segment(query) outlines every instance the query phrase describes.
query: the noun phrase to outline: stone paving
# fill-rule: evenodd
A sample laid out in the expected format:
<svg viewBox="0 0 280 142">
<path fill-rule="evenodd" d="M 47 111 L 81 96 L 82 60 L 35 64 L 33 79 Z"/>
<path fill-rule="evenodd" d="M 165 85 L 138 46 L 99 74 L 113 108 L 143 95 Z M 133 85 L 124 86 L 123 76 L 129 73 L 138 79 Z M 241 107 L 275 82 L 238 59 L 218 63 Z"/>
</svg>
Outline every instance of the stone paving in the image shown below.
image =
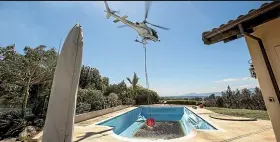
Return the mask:
<svg viewBox="0 0 280 142">
<path fill-rule="evenodd" d="M 194 110 L 196 109 L 188 108 L 191 110 L 195 112 L 206 120 L 211 122 L 220 128 L 224 130 L 220 132 L 214 132 L 198 131 L 198 135 L 194 138 L 197 140 L 201 140 L 202 139 L 214 142 L 232 142 L 230 141 L 239 142 L 276 142 L 272 127 L 271 122 L 266 120 L 248 121 L 234 121 L 220 120 L 209 117 L 209 115 L 214 114 L 214 112 L 204 109 L 200 109 Z"/>
<path fill-rule="evenodd" d="M 196 113 L 219 129 L 216 131 L 198 130 L 195 132 L 196 134 L 193 138 L 187 137 L 183 137 L 175 139 L 165 140 L 163 141 L 176 141 L 181 142 L 179 141 L 208 142 L 276 142 L 276 141 L 270 121 L 265 120 L 249 121 L 234 121 L 220 120 L 209 117 L 210 114 L 215 114 L 214 112 L 204 109 L 192 109 L 191 107 L 187 107 L 191 110 Z M 101 126 L 90 125 L 106 118 L 114 117 L 119 114 L 126 112 L 135 108 L 136 107 L 133 107 L 109 114 L 96 118 L 76 124 L 75 128 L 75 132 L 74 139 L 79 141 L 83 137 L 82 142 L 93 141 L 98 142 L 117 141 L 115 142 L 133 141 L 142 141 L 136 139 L 126 139 L 122 137 L 117 137 L 109 128 L 105 128 Z M 80 130 L 77 129 L 79 126 Z M 161 139 L 157 141 L 162 141 Z M 148 140 L 141 140 L 146 141 Z"/>
<path fill-rule="evenodd" d="M 218 120 L 208 116 L 215 113 L 206 109 L 192 109 L 191 107 L 187 107 L 191 110 L 210 123 L 214 125 L 219 130 L 196 130 L 191 132 L 189 136 L 167 140 L 155 140 L 158 141 L 187 142 L 185 141 L 192 142 L 276 142 L 272 127 L 271 122 L 266 120 L 248 121 L 236 121 Z M 74 142 L 143 142 L 154 141 L 152 140 L 135 139 L 125 138 L 117 135 L 113 133 L 112 128 L 104 126 L 100 126 L 93 124 L 102 120 L 113 117 L 131 110 L 136 107 L 131 107 L 122 110 L 105 115 L 85 121 L 75 124 L 74 130 L 74 134 L 73 136 Z"/>
</svg>

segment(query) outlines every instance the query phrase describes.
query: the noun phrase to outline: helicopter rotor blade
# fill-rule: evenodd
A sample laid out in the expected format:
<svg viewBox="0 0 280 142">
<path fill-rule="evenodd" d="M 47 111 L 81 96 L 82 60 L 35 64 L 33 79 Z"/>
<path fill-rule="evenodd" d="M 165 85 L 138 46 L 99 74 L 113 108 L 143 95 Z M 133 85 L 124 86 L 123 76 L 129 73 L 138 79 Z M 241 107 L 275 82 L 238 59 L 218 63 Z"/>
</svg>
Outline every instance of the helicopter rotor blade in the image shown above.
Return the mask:
<svg viewBox="0 0 280 142">
<path fill-rule="evenodd" d="M 151 5 L 151 1 L 146 1 L 145 4 L 145 13 L 144 22 L 145 22 L 148 16 Z"/>
<path fill-rule="evenodd" d="M 151 25 L 165 30 L 169 30 L 170 28 L 163 27 L 158 25 L 152 24 L 148 22 L 147 23 Z"/>
<path fill-rule="evenodd" d="M 112 13 L 115 13 L 120 14 L 120 10 L 116 10 L 118 11 L 112 11 Z M 106 12 L 106 11 L 105 10 L 105 12 Z"/>
<path fill-rule="evenodd" d="M 120 10 L 117 10 L 116 13 L 119 14 L 120 14 Z"/>
<path fill-rule="evenodd" d="M 119 28 L 128 27 L 128 25 L 119 25 L 121 26 L 116 26 Z"/>
</svg>

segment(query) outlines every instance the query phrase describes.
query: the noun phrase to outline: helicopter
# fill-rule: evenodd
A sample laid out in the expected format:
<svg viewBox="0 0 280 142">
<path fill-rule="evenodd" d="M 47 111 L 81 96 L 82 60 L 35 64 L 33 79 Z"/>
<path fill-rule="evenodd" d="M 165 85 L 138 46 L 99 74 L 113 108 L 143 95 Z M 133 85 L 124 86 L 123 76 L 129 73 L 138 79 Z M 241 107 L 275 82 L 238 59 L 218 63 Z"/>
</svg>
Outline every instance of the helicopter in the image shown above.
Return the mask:
<svg viewBox="0 0 280 142">
<path fill-rule="evenodd" d="M 106 13 L 106 17 L 108 20 L 111 16 L 115 18 L 116 19 L 112 22 L 116 23 L 120 21 L 126 25 L 118 26 L 120 28 L 129 26 L 130 27 L 136 31 L 142 38 L 142 41 L 139 41 L 137 36 L 135 41 L 138 42 L 142 43 L 146 43 L 147 40 L 150 40 L 156 42 L 160 42 L 157 32 L 152 28 L 147 25 L 148 24 L 165 30 L 169 30 L 169 28 L 167 28 L 150 23 L 147 20 L 148 15 L 151 3 L 149 2 L 151 1 L 146 1 L 145 8 L 145 17 L 143 21 L 144 22 L 136 22 L 134 23 L 126 19 L 129 16 L 125 15 L 121 17 L 116 14 L 117 13 L 119 12 L 115 11 L 114 11 L 110 9 L 107 2 L 105 1 L 104 1 L 106 9 L 105 11 L 107 14 Z"/>
</svg>

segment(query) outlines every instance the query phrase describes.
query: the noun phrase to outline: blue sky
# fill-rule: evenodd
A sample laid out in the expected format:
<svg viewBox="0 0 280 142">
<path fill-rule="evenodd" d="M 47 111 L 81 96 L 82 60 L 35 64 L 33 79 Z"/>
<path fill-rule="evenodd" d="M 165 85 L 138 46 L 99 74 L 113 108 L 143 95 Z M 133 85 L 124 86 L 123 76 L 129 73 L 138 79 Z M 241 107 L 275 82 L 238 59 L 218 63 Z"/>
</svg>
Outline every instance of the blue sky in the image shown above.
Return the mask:
<svg viewBox="0 0 280 142">
<path fill-rule="evenodd" d="M 225 44 L 223 42 L 212 45 L 204 45 L 201 36 L 202 32 L 209 30 L 236 18 L 254 8 L 258 8 L 263 2 L 254 1 L 250 2 L 241 1 L 237 2 L 202 2 L 204 1 L 190 2 L 178 1 L 176 2 L 153 2 L 148 19 L 149 22 L 172 28 L 169 31 L 153 28 L 158 32 L 161 43 L 155 43 L 150 42 L 147 46 L 147 63 L 150 87 L 158 92 L 161 96 L 172 95 L 178 95 L 195 92 L 197 93 L 208 92 L 212 92 L 224 90 L 228 84 L 234 88 L 254 87 L 259 85 L 257 80 L 250 78 L 248 61 L 250 57 L 244 38 L 239 39 Z M 120 23 L 114 24 L 112 19 L 106 19 L 104 11 L 105 9 L 103 2 L 91 2 L 0 2 L 0 46 L 4 46 L 15 43 L 17 51 L 22 52 L 25 45 L 35 47 L 41 44 L 58 48 L 60 40 L 65 38 L 68 32 L 76 23 L 80 23 L 83 27 L 84 35 L 84 43 L 83 64 L 98 68 L 102 75 L 110 78 L 110 83 L 115 83 L 119 82 L 127 77 L 132 77 L 135 71 L 140 78 L 140 84 L 145 87 L 144 56 L 144 51 L 142 47 L 139 43 L 134 42 L 137 35 L 135 31 L 129 28 L 116 28 Z M 111 9 L 120 10 L 121 15 L 128 15 L 128 20 L 141 22 L 144 17 L 144 2 L 119 2 L 108 2 Z"/>
</svg>

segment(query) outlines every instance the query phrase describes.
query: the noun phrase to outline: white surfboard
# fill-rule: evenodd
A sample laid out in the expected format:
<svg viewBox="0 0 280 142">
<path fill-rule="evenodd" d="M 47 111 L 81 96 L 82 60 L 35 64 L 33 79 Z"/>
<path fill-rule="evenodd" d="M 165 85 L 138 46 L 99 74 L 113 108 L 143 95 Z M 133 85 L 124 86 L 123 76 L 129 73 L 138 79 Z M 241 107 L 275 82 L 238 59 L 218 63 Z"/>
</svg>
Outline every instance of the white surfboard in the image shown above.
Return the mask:
<svg viewBox="0 0 280 142">
<path fill-rule="evenodd" d="M 48 108 L 46 119 L 43 132 L 43 136 L 42 141 L 45 142 L 72 142 L 73 129 L 74 125 L 74 121 L 76 106 L 76 101 L 80 74 L 82 61 L 83 43 L 83 32 L 81 26 L 77 23 L 69 32 L 61 50 L 58 60 L 54 76 Z"/>
</svg>

